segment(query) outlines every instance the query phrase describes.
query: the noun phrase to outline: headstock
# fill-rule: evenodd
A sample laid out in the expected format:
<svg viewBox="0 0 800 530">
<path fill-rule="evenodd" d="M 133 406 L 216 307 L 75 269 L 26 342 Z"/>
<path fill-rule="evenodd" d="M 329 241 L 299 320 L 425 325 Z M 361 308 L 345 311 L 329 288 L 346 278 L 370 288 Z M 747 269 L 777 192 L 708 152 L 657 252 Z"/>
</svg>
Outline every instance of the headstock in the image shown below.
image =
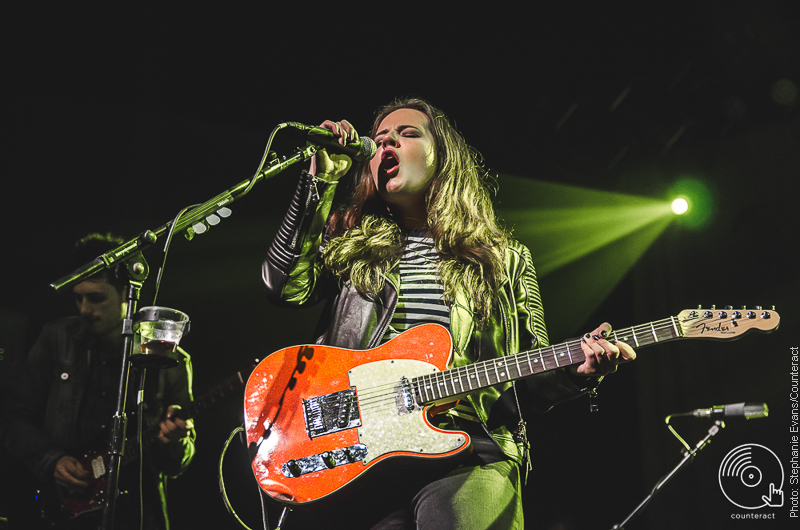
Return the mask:
<svg viewBox="0 0 800 530">
<path fill-rule="evenodd" d="M 750 309 L 744 307 L 740 309 L 733 309 L 730 305 L 721 310 L 712 305 L 710 309 L 699 308 L 680 312 L 676 318 L 681 328 L 683 336 L 687 338 L 703 338 L 725 340 L 738 338 L 745 333 L 751 330 L 756 330 L 767 333 L 779 328 L 780 316 L 774 309 L 763 309 L 760 305 Z"/>
</svg>

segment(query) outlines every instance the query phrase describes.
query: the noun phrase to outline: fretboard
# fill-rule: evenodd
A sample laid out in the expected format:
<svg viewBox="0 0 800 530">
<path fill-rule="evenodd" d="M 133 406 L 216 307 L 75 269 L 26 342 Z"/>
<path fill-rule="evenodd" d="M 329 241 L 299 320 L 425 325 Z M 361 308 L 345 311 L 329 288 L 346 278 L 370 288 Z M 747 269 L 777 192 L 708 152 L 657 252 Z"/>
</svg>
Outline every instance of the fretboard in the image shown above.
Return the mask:
<svg viewBox="0 0 800 530">
<path fill-rule="evenodd" d="M 174 416 L 185 420 L 197 417 L 220 403 L 228 397 L 237 393 L 245 387 L 245 371 L 239 371 L 196 400 L 181 409 L 176 411 Z M 146 431 L 142 436 L 142 449 L 146 449 L 154 445 L 160 433 L 160 426 L 156 426 Z M 137 459 L 139 455 L 139 443 L 127 444 L 124 458 L 126 463 Z"/>
<path fill-rule="evenodd" d="M 585 362 L 580 338 L 562 343 L 489 360 L 417 377 L 412 380 L 418 402 L 424 404 L 444 401 L 492 386 L 532 376 L 543 372 Z M 678 322 L 674 316 L 665 319 L 612 332 L 611 339 L 627 343 L 636 348 L 683 337 Z"/>
</svg>

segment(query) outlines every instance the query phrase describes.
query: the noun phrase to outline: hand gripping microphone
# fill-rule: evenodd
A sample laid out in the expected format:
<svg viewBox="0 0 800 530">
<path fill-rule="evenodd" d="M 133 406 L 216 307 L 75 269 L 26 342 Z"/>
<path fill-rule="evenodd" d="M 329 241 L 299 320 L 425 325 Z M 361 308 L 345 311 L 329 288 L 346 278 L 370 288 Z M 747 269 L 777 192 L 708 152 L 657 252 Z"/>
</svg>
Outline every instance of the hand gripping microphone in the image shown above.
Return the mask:
<svg viewBox="0 0 800 530">
<path fill-rule="evenodd" d="M 339 138 L 331 131 L 322 127 L 317 127 L 305 125 L 297 122 L 286 122 L 287 125 L 304 132 L 306 136 L 306 141 L 311 144 L 341 152 L 351 157 L 356 161 L 366 161 L 370 160 L 375 156 L 377 148 L 374 142 L 371 138 L 362 136 L 356 141 L 343 145 L 339 144 Z"/>
</svg>

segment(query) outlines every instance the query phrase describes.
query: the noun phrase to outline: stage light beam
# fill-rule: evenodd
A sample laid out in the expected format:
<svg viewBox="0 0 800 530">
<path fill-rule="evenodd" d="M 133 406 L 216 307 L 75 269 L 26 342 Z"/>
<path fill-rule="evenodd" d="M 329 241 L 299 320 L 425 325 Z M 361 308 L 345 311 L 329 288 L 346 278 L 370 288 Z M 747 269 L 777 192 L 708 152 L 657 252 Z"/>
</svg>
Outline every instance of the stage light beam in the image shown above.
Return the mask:
<svg viewBox="0 0 800 530">
<path fill-rule="evenodd" d="M 658 237 L 676 218 L 669 202 L 640 196 L 499 175 L 498 212 L 516 238 L 530 249 L 546 302 L 548 325 L 555 337 L 566 337 L 578 330 Z"/>
</svg>

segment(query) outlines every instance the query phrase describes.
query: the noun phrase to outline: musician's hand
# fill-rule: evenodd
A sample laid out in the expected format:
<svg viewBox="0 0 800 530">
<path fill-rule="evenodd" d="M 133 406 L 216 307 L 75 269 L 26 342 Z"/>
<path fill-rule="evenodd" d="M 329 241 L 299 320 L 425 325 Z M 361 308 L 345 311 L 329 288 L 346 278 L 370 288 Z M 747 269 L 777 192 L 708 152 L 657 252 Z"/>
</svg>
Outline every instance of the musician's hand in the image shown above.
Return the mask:
<svg viewBox="0 0 800 530">
<path fill-rule="evenodd" d="M 56 484 L 68 488 L 70 492 L 76 492 L 85 490 L 89 485 L 88 481 L 91 477 L 91 473 L 75 458 L 71 456 L 65 456 L 57 461 L 54 471 L 54 477 Z"/>
<path fill-rule="evenodd" d="M 346 155 L 338 153 L 330 154 L 323 148 L 317 152 L 316 156 L 312 158 L 309 173 L 316 176 L 321 179 L 330 182 L 335 182 L 345 174 L 350 168 L 352 164 L 352 160 Z M 344 146 L 352 142 L 357 141 L 359 137 L 355 129 L 348 121 L 344 120 L 337 122 L 326 120 L 319 126 L 333 132 L 338 138 L 340 144 Z"/>
<path fill-rule="evenodd" d="M 158 438 L 160 442 L 166 444 L 173 443 L 187 436 L 191 427 L 191 420 L 184 420 L 176 416 L 181 407 L 177 405 L 173 405 L 168 408 L 165 420 L 160 423 L 160 431 Z"/>
<path fill-rule="evenodd" d="M 576 367 L 571 367 L 574 373 L 589 376 L 600 376 L 615 372 L 619 364 L 631 361 L 636 358 L 636 352 L 627 344 L 620 341 L 615 341 L 610 338 L 612 329 L 608 323 L 604 323 L 592 332 L 585 335 L 581 340 L 581 345 L 586 361 Z"/>
</svg>

